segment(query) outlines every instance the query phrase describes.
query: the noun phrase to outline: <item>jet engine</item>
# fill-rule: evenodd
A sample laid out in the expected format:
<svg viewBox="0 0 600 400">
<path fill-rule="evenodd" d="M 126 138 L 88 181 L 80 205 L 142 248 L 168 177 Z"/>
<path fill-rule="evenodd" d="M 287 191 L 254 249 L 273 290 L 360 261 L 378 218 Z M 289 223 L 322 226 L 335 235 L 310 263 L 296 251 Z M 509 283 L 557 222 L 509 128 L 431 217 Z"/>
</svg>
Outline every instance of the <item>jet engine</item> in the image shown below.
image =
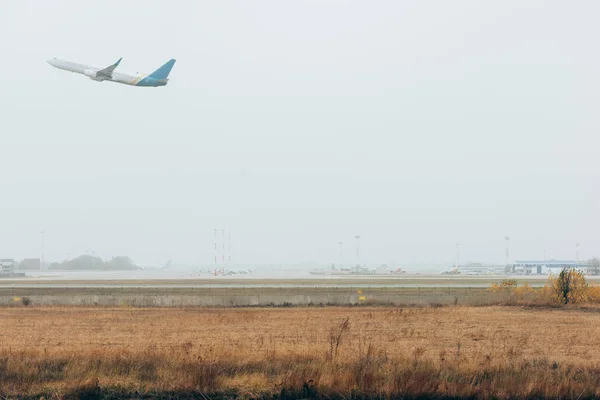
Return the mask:
<svg viewBox="0 0 600 400">
<path fill-rule="evenodd" d="M 98 72 L 90 69 L 86 69 L 83 74 L 94 80 L 98 81 L 102 81 L 106 78 L 102 77 L 98 77 L 97 73 Z"/>
</svg>

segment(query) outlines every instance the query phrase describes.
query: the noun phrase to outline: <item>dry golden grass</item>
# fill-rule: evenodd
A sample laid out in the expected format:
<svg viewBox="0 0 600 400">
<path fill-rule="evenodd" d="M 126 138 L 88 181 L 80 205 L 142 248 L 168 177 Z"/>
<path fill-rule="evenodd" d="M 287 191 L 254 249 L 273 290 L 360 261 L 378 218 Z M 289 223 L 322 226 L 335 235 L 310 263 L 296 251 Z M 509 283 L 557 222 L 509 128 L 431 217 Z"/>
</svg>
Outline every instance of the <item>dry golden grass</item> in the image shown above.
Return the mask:
<svg viewBox="0 0 600 400">
<path fill-rule="evenodd" d="M 240 309 L 0 308 L 0 396 L 90 397 L 129 395 L 136 392 L 153 397 L 188 397 L 205 393 L 211 396 L 233 394 L 249 397 L 279 396 L 283 398 L 307 397 L 414 396 L 505 398 L 523 397 L 586 398 L 600 395 L 600 313 L 595 309 L 547 309 L 504 307 L 407 309 L 354 307 L 343 308 Z"/>
</svg>

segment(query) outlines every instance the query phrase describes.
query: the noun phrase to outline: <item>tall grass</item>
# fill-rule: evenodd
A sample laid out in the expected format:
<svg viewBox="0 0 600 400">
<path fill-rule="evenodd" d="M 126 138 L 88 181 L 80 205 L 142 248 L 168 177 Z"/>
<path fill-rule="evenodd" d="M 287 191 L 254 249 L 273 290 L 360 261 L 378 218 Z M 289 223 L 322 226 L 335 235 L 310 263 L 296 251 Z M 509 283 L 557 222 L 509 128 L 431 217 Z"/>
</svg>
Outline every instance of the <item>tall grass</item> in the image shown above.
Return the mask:
<svg viewBox="0 0 600 400">
<path fill-rule="evenodd" d="M 154 398 L 200 397 L 285 398 L 389 398 L 397 397 L 512 398 L 589 398 L 600 395 L 600 366 L 595 362 L 600 354 L 597 344 L 600 314 L 575 309 L 562 311 L 509 307 L 461 307 L 426 309 L 339 308 L 305 309 L 194 309 L 54 309 L 30 307 L 25 309 L 1 309 L 3 328 L 0 338 L 0 396 L 9 397 L 18 395 L 51 398 L 149 397 Z"/>
<path fill-rule="evenodd" d="M 13 360 L 3 365 L 0 390 L 3 396 L 14 394 L 42 395 L 46 392 L 73 392 L 83 389 L 97 391 L 124 391 L 153 394 L 172 391 L 213 394 L 234 392 L 241 396 L 286 394 L 309 394 L 327 397 L 347 397 L 359 394 L 366 397 L 429 396 L 500 398 L 563 397 L 587 398 L 600 395 L 600 368 L 559 363 L 543 357 L 526 359 L 518 355 L 505 354 L 492 361 L 482 357 L 451 358 L 441 363 L 429 355 L 416 360 L 411 357 L 393 358 L 372 354 L 363 358 L 327 361 L 321 357 L 309 357 L 294 359 L 277 358 L 260 362 L 228 359 L 204 360 L 190 360 L 173 353 L 154 353 L 122 355 L 104 353 L 100 357 L 89 354 L 54 354 L 50 360 L 45 354 L 14 352 L 0 357 Z M 236 387 L 235 382 L 246 383 L 245 387 Z"/>
</svg>

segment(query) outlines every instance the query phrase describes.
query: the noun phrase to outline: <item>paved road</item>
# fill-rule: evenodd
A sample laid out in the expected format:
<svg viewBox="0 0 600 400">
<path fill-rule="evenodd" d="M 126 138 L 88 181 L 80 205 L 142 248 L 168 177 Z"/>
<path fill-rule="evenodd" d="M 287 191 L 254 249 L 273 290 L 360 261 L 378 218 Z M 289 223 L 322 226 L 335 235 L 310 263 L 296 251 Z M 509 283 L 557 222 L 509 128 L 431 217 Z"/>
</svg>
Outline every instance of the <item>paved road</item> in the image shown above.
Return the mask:
<svg viewBox="0 0 600 400">
<path fill-rule="evenodd" d="M 103 289 L 119 289 L 123 288 L 130 289 L 223 289 L 227 288 L 244 289 L 276 288 L 295 289 L 293 288 L 304 289 L 312 288 L 325 289 L 343 288 L 350 289 L 355 288 L 359 289 L 378 288 L 402 289 L 403 288 L 437 288 L 441 289 L 456 288 L 488 288 L 491 283 L 474 283 L 465 284 L 458 282 L 454 282 L 447 284 L 429 284 L 425 283 L 409 284 L 396 284 L 392 283 L 388 284 L 382 283 L 377 284 L 361 283 L 357 282 L 352 284 L 342 283 L 337 283 L 325 284 L 321 283 L 309 284 L 298 284 L 294 283 L 284 284 L 257 284 L 247 283 L 241 284 L 237 283 L 227 284 L 222 283 L 200 284 L 154 284 L 150 283 L 146 284 L 66 284 L 62 283 L 58 284 L 47 283 L 35 284 L 20 283 L 8 284 L 0 284 L 0 289 L 5 288 L 57 289 L 90 289 L 94 288 Z M 531 286 L 536 287 L 542 287 L 545 282 L 530 282 Z"/>
</svg>

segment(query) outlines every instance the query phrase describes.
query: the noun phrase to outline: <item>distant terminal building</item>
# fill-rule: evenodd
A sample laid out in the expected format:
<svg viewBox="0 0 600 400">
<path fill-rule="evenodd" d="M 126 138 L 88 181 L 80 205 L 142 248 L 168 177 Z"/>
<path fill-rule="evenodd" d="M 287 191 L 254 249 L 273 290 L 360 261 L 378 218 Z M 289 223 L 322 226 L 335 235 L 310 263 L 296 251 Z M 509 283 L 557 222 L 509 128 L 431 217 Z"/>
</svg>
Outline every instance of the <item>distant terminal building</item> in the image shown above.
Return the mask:
<svg viewBox="0 0 600 400">
<path fill-rule="evenodd" d="M 504 265 L 491 263 L 471 262 L 457 266 L 459 271 L 464 274 L 496 274 L 504 272 Z"/>
<path fill-rule="evenodd" d="M 17 266 L 14 260 L 12 259 L 0 259 L 0 277 L 8 277 L 25 276 L 25 274 L 16 272 L 16 268 Z"/>
<path fill-rule="evenodd" d="M 515 260 L 513 267 L 513 272 L 529 275 L 530 274 L 548 274 L 551 272 L 559 272 L 565 268 L 577 268 L 582 267 L 574 260 Z"/>
</svg>

